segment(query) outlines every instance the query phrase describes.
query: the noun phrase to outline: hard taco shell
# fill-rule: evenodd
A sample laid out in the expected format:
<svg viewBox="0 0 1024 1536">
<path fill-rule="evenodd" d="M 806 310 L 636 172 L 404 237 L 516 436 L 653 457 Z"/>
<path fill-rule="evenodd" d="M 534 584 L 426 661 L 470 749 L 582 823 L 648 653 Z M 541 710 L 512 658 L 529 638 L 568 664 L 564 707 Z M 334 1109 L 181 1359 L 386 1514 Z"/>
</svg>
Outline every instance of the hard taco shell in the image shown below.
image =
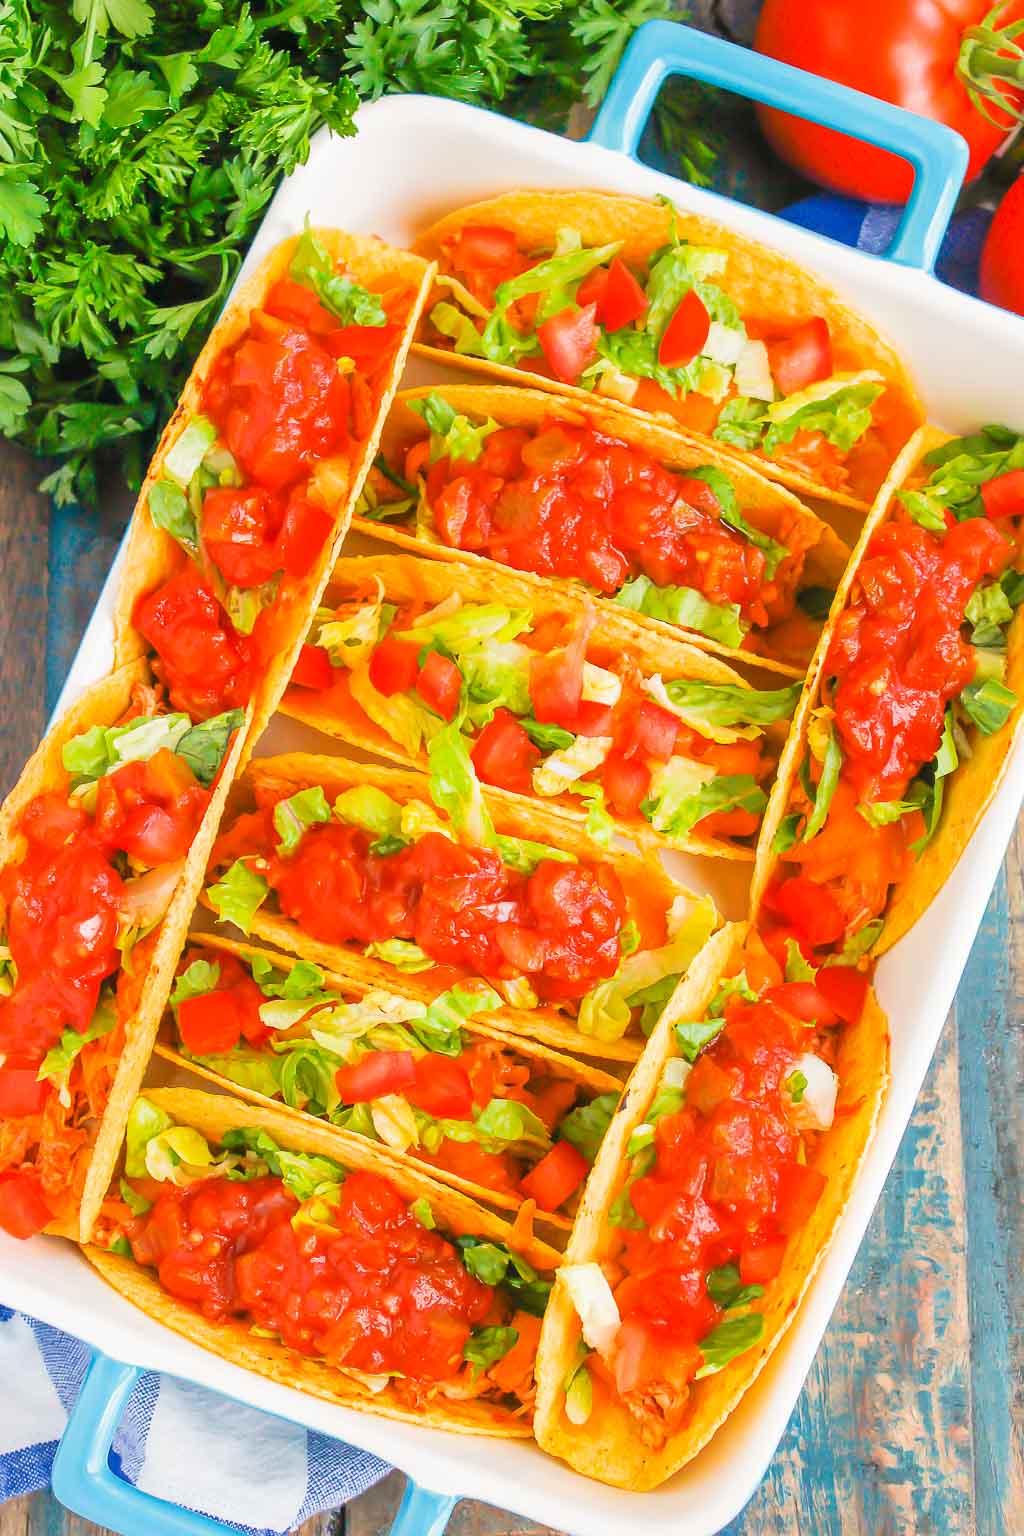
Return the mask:
<svg viewBox="0 0 1024 1536">
<path fill-rule="evenodd" d="M 243 731 L 239 729 L 230 743 L 213 794 L 184 865 L 170 904 L 149 945 L 146 966 L 125 1031 L 125 1042 L 103 1115 L 92 1136 L 92 1151 L 80 1202 L 76 1236 L 87 1241 L 109 1184 L 123 1136 L 125 1124 L 149 1060 L 182 945 L 243 744 Z M 24 768 L 20 778 L 0 808 L 0 865 L 5 866 L 24 857 L 25 842 L 15 826 L 30 800 L 46 792 L 66 794 L 71 780 L 61 758 L 65 743 L 96 725 L 114 725 L 129 708 L 134 685 L 151 682 L 146 662 L 138 660 L 115 671 L 85 692 L 53 725 Z M 62 1235 L 71 1235 L 66 1224 L 59 1224 Z M 0 924 L 5 916 L 0 902 Z"/>
<path fill-rule="evenodd" d="M 297 1390 L 380 1416 L 468 1433 L 527 1438 L 531 1432 L 528 1420 L 504 1407 L 478 1399 L 459 1401 L 438 1397 L 419 1411 L 402 1402 L 392 1385 L 373 1393 L 360 1374 L 297 1355 L 279 1341 L 255 1337 L 243 1321 L 210 1322 L 194 1309 L 165 1292 L 154 1275 L 128 1258 L 91 1246 L 84 1252 L 110 1286 L 150 1317 L 223 1358 Z M 186 1089 L 147 1090 L 147 1098 L 181 1124 L 191 1126 L 215 1144 L 230 1128 L 265 1128 L 284 1149 L 342 1160 L 346 1167 L 378 1173 L 388 1178 L 407 1200 L 428 1199 L 440 1230 L 456 1236 L 476 1234 L 502 1244 L 514 1239 L 511 1227 L 495 1214 L 479 1206 L 459 1192 L 436 1183 L 416 1168 L 383 1164 L 372 1144 L 353 1137 L 342 1158 L 337 1144 L 320 1124 L 309 1119 L 298 1125 L 276 1107 L 253 1107 L 228 1097 Z M 540 1271 L 551 1272 L 561 1260 L 559 1253 L 534 1237 L 531 1241 L 513 1240 L 513 1247 Z"/>
<path fill-rule="evenodd" d="M 456 1189 L 478 1202 L 515 1213 L 524 1205 L 521 1198 L 488 1189 L 461 1176 L 420 1162 L 413 1152 L 401 1152 L 382 1143 L 367 1143 L 367 1139 L 236 1083 L 188 1056 L 173 1044 L 175 1037 L 173 1030 L 167 1036 L 172 1043 L 157 1042 L 156 1053 L 172 1065 L 199 1076 L 253 1105 L 271 1107 L 301 1127 L 312 1121 L 322 1126 L 335 1142 L 337 1159 L 344 1161 L 351 1144 L 372 1145 L 384 1162 L 423 1169 L 432 1178 Z M 484 1013 L 461 1022 L 460 1030 L 473 1039 L 489 1040 L 509 1048 L 536 1063 L 537 1072 L 572 1081 L 591 1098 L 610 1091 L 622 1092 L 621 1080 L 592 1063 L 579 1060 L 507 1032 L 489 1022 L 494 1014 Z M 261 947 L 238 942 L 213 934 L 193 933 L 190 943 L 237 956 L 244 961 L 257 955 L 278 967 L 289 965 L 287 957 Z M 360 999 L 376 989 L 362 982 L 325 972 L 325 986 Z M 572 1222 L 560 1214 L 537 1211 L 537 1220 L 560 1230 L 569 1230 Z M 395 995 L 403 995 L 403 976 L 387 989 Z"/>
<path fill-rule="evenodd" d="M 807 549 L 800 588 L 837 585 L 850 553 L 838 534 L 788 491 L 728 454 L 711 440 L 687 438 L 643 413 L 615 410 L 582 391 L 573 391 L 571 399 L 526 389 L 479 385 L 443 385 L 406 390 L 398 394 L 380 439 L 384 461 L 401 467 L 409 447 L 430 434 L 425 421 L 408 407 L 411 402 L 436 393 L 460 413 L 478 421 L 493 420 L 503 427 L 521 427 L 534 432 L 552 418 L 590 427 L 648 453 L 668 467 L 681 472 L 711 465 L 729 476 L 744 514 L 752 525 L 789 548 Z M 602 620 L 659 635 L 725 659 L 731 665 L 755 666 L 791 677 L 803 675 L 808 654 L 788 640 L 783 624 L 750 636 L 754 649 L 735 649 L 708 637 L 628 609 L 611 598 L 596 598 Z M 493 574 L 497 563 L 475 553 L 420 539 L 402 527 L 357 515 L 353 516 L 352 529 L 432 559 L 445 560 Z M 581 603 L 587 591 L 582 584 L 500 566 L 503 581 L 532 593 L 556 590 L 569 602 Z"/>
<path fill-rule="evenodd" d="M 874 369 L 886 380 L 884 438 L 890 460 L 925 418 L 908 370 L 896 352 L 869 323 L 817 277 L 781 252 L 738 234 L 718 222 L 680 209 L 674 217 L 681 241 L 726 252 L 729 264 L 716 282 L 733 299 L 742 313 L 784 333 L 814 316 L 826 318 L 831 336 L 835 371 L 852 372 Z M 587 248 L 621 240 L 620 259 L 638 268 L 671 239 L 672 210 L 666 205 L 641 198 L 598 192 L 517 191 L 454 210 L 421 233 L 413 248 L 445 271 L 444 246 L 470 224 L 496 225 L 514 233 L 521 250 L 553 251 L 560 228 L 574 228 Z M 850 458 L 850 487 L 838 492 L 791 468 L 758 454 L 730 448 L 728 453 L 801 494 L 866 511 L 882 477 L 870 463 L 858 474 L 856 449 Z M 455 354 L 451 350 L 418 342 L 416 350 L 423 355 L 510 382 L 520 381 L 526 371 L 536 388 L 588 399 L 588 392 L 522 368 Z M 700 445 L 708 440 L 661 416 L 677 433 Z M 638 418 L 646 414 L 627 404 L 615 408 Z"/>
<path fill-rule="evenodd" d="M 275 635 L 276 650 L 251 698 L 243 764 L 272 715 L 293 668 L 322 588 L 347 530 L 351 512 L 377 449 L 380 431 L 399 380 L 433 275 L 430 264 L 410 253 L 387 246 L 379 239 L 319 228 L 311 231 L 336 261 L 341 261 L 358 282 L 377 291 L 393 288 L 408 289 L 409 303 L 404 334 L 375 403 L 374 428 L 362 443 L 352 442 L 354 455 L 320 461 L 311 478 L 323 505 L 334 519 L 334 527 L 308 576 L 296 584 L 285 613 L 282 603 Z M 131 521 L 114 615 L 116 665 L 148 653 L 148 645 L 133 627 L 132 617 L 139 599 L 162 584 L 181 566 L 185 558 L 175 541 L 152 522 L 148 507 L 149 492 L 161 473 L 168 452 L 193 416 L 201 413 L 204 385 L 218 357 L 242 338 L 248 327 L 250 314 L 287 270 L 299 236 L 293 236 L 277 245 L 237 290 L 205 342 L 149 466 Z"/>
<path fill-rule="evenodd" d="M 616 848 L 598 848 L 577 824 L 546 808 L 490 788 L 485 795 L 498 832 L 555 846 L 582 859 L 611 863 L 634 908 L 650 915 L 664 915 L 684 889 L 669 877 L 659 861 L 645 860 Z M 330 803 L 347 788 L 373 784 L 402 804 L 414 799 L 430 804 L 427 779 L 421 774 L 343 758 L 296 753 L 259 759 L 251 763 L 236 788 L 232 815 L 251 807 L 255 790 L 285 797 L 305 787 L 321 784 Z M 450 967 L 406 975 L 381 961 L 364 956 L 359 948 L 326 943 L 309 936 L 292 919 L 260 909 L 252 919 L 252 933 L 281 951 L 313 961 L 346 982 L 355 980 L 370 989 L 400 990 L 404 995 L 429 1002 L 458 979 L 459 972 Z M 505 1006 L 489 1015 L 490 1021 L 512 1036 L 528 1038 L 557 1050 L 618 1062 L 632 1062 L 640 1058 L 643 1043 L 632 1038 L 607 1043 L 579 1033 L 569 1015 L 547 1004 L 530 1010 Z M 446 978 L 440 985 L 434 971 Z"/>
<path fill-rule="evenodd" d="M 829 1181 L 808 1222 L 791 1237 L 782 1269 L 756 1306 L 766 1319 L 760 1343 L 691 1388 L 692 1408 L 687 1422 L 658 1451 L 644 1444 L 629 1413 L 607 1392 L 595 1390 L 593 1412 L 585 1425 L 573 1426 L 565 1416 L 563 1383 L 576 1360 L 580 1326 L 568 1293 L 557 1280 L 546 1314 L 538 1355 L 535 1433 L 541 1447 L 586 1475 L 615 1486 L 644 1491 L 656 1487 L 691 1460 L 706 1445 L 760 1373 L 783 1336 L 829 1246 L 873 1132 L 888 1080 L 888 1028 L 872 991 L 859 1023 L 844 1029 L 837 1062 L 840 1090 L 834 1126 L 822 1135 L 812 1162 Z M 565 1264 L 600 1261 L 615 1248 L 615 1230 L 607 1225 L 610 1208 L 624 1180 L 628 1162 L 626 1148 L 632 1130 L 643 1121 L 666 1062 L 676 1054 L 673 1030 L 677 1020 L 701 1018 L 734 948 L 742 942 L 745 925 L 731 925 L 712 937 L 664 1010 L 601 1147 L 565 1255 Z"/>
</svg>

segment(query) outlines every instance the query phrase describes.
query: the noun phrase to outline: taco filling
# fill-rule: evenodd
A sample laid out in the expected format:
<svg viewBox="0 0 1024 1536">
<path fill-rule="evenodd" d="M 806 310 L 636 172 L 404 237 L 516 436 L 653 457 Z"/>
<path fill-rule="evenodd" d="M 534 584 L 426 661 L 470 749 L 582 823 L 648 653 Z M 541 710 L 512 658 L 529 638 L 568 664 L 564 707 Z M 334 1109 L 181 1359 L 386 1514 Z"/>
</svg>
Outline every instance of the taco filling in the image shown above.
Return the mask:
<svg viewBox="0 0 1024 1536">
<path fill-rule="evenodd" d="M 202 382 L 201 410 L 190 417 L 163 460 L 159 478 L 149 489 L 148 506 L 153 523 L 176 541 L 185 558 L 180 569 L 137 603 L 132 622 L 157 655 L 155 665 L 175 706 L 201 718 L 246 703 L 262 670 L 280 647 L 280 616 L 311 573 L 334 528 L 361 445 L 372 433 L 385 377 L 403 336 L 413 294 L 402 286 L 376 292 L 360 286 L 338 266 L 309 229 L 297 243 L 286 275 L 273 284 L 239 340 L 223 350 Z"/>
<path fill-rule="evenodd" d="M 533 1397 L 533 1361 L 550 1282 L 507 1245 L 476 1236 L 446 1236 L 443 1213 L 425 1197 L 410 1200 L 383 1175 L 364 1169 L 348 1169 L 330 1158 L 283 1149 L 267 1131 L 246 1126 L 224 1132 L 219 1146 L 144 1098 L 137 1099 L 128 1122 L 125 1166 L 118 1193 L 105 1203 L 95 1243 L 156 1272 L 161 1288 L 214 1322 L 240 1321 L 259 1337 L 278 1340 L 299 1355 L 324 1361 L 379 1394 L 386 1388 L 413 1409 L 441 1400 L 479 1398 L 524 1413 Z"/>
<path fill-rule="evenodd" d="M 165 711 L 154 689 L 137 684 L 128 713 L 117 726 L 95 725 L 63 745 L 67 789 L 35 795 L 23 810 L 12 832 L 24 840 L 24 855 L 0 874 L 0 1228 L 21 1238 L 70 1218 L 80 1203 L 90 1153 L 163 918 L 175 893 L 231 737 L 244 720 L 239 710 L 195 726 L 187 714 Z"/>
<path fill-rule="evenodd" d="M 1007 630 L 1024 595 L 1019 523 L 1024 514 L 1024 437 L 994 426 L 975 436 L 947 443 L 924 456 L 922 473 L 896 499 L 894 510 L 869 539 L 827 653 L 818 707 L 811 712 L 805 753 L 772 849 L 781 861 L 764 895 L 765 939 L 779 954 L 791 938 L 809 958 L 825 952 L 855 959 L 877 942 L 892 888 L 904 880 L 940 825 L 946 781 L 972 753 L 972 742 L 1005 729 L 1018 698 L 1003 680 L 1007 663 Z"/>
<path fill-rule="evenodd" d="M 683 427 L 760 456 L 834 491 L 845 488 L 852 453 L 881 473 L 890 455 L 880 429 L 886 380 L 878 371 L 836 369 L 829 323 L 823 315 L 802 313 L 768 322 L 756 313 L 743 313 L 728 291 L 729 252 L 680 240 L 673 213 L 667 242 L 640 263 L 622 259 L 622 240 L 588 247 L 574 228 L 561 228 L 552 248 L 523 248 L 514 232 L 497 224 L 467 224 L 442 242 L 439 253 L 444 296 L 430 309 L 426 337 L 431 344 L 491 364 L 520 368 L 646 411 L 668 413 Z"/>
<path fill-rule="evenodd" d="M 565 1209 L 583 1184 L 618 1099 L 618 1091 L 596 1092 L 587 1079 L 606 1078 L 559 1055 L 473 1031 L 473 1023 L 501 1005 L 496 992 L 481 985 L 457 985 L 428 1004 L 383 991 L 339 990 L 317 966 L 302 960 L 278 969 L 262 952 L 238 953 L 196 945 L 185 954 L 170 1001 L 178 1040 L 187 1058 L 224 1079 L 404 1154 L 512 1208 L 529 1198 L 545 1213 Z"/>
<path fill-rule="evenodd" d="M 727 471 L 710 463 L 684 471 L 668 468 L 651 453 L 589 423 L 576 425 L 554 414 L 531 429 L 470 420 L 437 393 L 407 403 L 429 425 L 429 436 L 411 445 L 400 464 L 378 462 L 357 513 L 372 523 L 407 519 L 423 541 L 480 554 L 515 569 L 580 581 L 626 608 L 696 632 L 732 649 L 778 649 L 809 656 L 830 597 L 804 579 L 805 557 L 821 536 L 821 525 L 794 499 L 780 497 L 772 535 L 754 525 Z"/>
<path fill-rule="evenodd" d="M 650 828 L 667 842 L 685 847 L 697 839 L 751 841 L 759 826 L 787 719 L 798 700 L 800 684 L 761 693 L 740 684 L 645 672 L 618 644 L 608 642 L 589 607 L 575 616 L 554 605 L 536 615 L 529 607 L 463 601 L 456 589 L 430 608 L 410 597 L 390 602 L 387 562 L 346 562 L 336 568 L 334 588 L 354 585 L 357 594 L 318 612 L 284 709 L 347 738 L 361 721 L 367 747 L 378 750 L 377 732 L 382 732 L 390 755 L 418 764 L 443 751 L 468 753 L 470 769 L 482 783 L 568 807 L 586 807 L 593 825 L 608 810 L 628 831 Z M 395 579 L 415 594 L 416 562 L 406 562 Z"/>
<path fill-rule="evenodd" d="M 687 1420 L 693 1386 L 759 1343 L 765 1328 L 759 1300 L 781 1269 L 790 1237 L 808 1221 L 827 1180 L 812 1164 L 818 1138 L 833 1124 L 838 1089 L 836 1044 L 842 1026 L 859 1018 L 867 992 L 867 976 L 853 970 L 806 971 L 810 980 L 791 980 L 768 954 L 751 949 L 736 956 L 702 1018 L 674 1025 L 673 1044 L 646 1116 L 629 1137 L 625 1175 L 608 1217 L 613 1237 L 604 1260 L 563 1266 L 561 1274 L 583 1329 L 579 1353 L 563 1383 L 565 1415 L 573 1425 L 585 1424 L 602 1396 L 626 1409 L 643 1444 L 659 1450 Z"/>
<path fill-rule="evenodd" d="M 240 815 L 214 845 L 206 900 L 222 920 L 301 949 L 301 935 L 330 947 L 342 964 L 347 955 L 363 955 L 435 994 L 467 976 L 483 980 L 518 1011 L 548 1004 L 573 1014 L 578 1032 L 610 1044 L 636 1028 L 648 1033 L 679 978 L 718 922 L 714 904 L 682 890 L 639 861 L 580 857 L 560 847 L 496 832 L 481 796 L 475 810 L 484 823 L 470 840 L 455 842 L 453 832 L 467 825 L 456 800 L 450 823 L 423 799 L 400 803 L 371 783 L 348 788 L 331 803 L 319 783 L 284 795 L 281 783 L 254 777 L 257 811 Z M 261 919 L 265 903 L 291 922 L 284 933 L 279 918 Z M 438 786 L 451 790 L 454 781 L 438 771 Z"/>
</svg>

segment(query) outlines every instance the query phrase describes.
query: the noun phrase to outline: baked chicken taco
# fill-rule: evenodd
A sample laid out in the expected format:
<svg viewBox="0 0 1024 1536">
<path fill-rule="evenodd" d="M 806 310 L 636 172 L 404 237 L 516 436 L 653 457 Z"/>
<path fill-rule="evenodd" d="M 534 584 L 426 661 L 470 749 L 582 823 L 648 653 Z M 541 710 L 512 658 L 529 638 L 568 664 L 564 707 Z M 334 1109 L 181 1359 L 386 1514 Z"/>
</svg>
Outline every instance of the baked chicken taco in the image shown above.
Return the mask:
<svg viewBox="0 0 1024 1536">
<path fill-rule="evenodd" d="M 382 449 L 352 523 L 359 531 L 429 556 L 468 565 L 490 560 L 510 569 L 520 584 L 551 591 L 553 577 L 568 601 L 594 596 L 602 614 L 628 615 L 650 631 L 683 637 L 735 663 L 746 660 L 794 676 L 802 676 L 850 552 L 837 534 L 791 494 L 706 443 L 691 443 L 651 421 L 617 415 L 601 404 L 560 400 L 536 391 L 463 385 L 402 392 L 382 434 Z"/>
<path fill-rule="evenodd" d="M 581 821 L 607 810 L 617 831 L 633 840 L 721 857 L 750 858 L 771 780 L 802 685 L 756 690 L 721 661 L 683 642 L 647 631 L 587 604 L 567 608 L 562 592 L 505 585 L 483 567 L 381 555 L 339 559 L 282 704 L 283 712 L 352 746 L 425 769 L 442 752 L 463 754 L 464 768 L 486 785 L 546 803 Z"/>
<path fill-rule="evenodd" d="M 277 246 L 236 294 L 206 342 L 154 457 L 131 524 L 114 624 L 117 663 L 148 656 L 173 705 L 199 718 L 252 703 L 246 754 L 275 709 L 348 521 L 402 368 L 430 279 L 428 263 L 374 239 L 309 229 Z"/>
<path fill-rule="evenodd" d="M 373 1148 L 353 1137 L 342 1160 L 328 1131 L 312 1122 L 299 1126 L 278 1111 L 186 1089 L 158 1089 L 135 1101 L 128 1119 L 124 1167 L 112 1186 L 87 1256 L 111 1286 L 149 1316 L 225 1359 L 304 1392 L 378 1415 L 454 1430 L 499 1436 L 530 1436 L 537 1337 L 558 1253 L 531 1235 L 526 1221 L 517 1228 L 410 1166 L 384 1165 Z"/>
<path fill-rule="evenodd" d="M 50 729 L 0 811 L 0 1228 L 21 1239 L 43 1229 L 86 1237 L 111 1175 L 128 1111 L 143 1075 L 241 747 L 245 715 L 236 709 L 197 723 L 186 713 L 168 708 L 145 663 L 139 660 L 96 684 Z"/>
<path fill-rule="evenodd" d="M 873 1131 L 888 1077 L 888 1030 L 866 978 L 854 970 L 827 996 L 812 983 L 787 979 L 756 937 L 728 927 L 713 937 L 660 1019 L 598 1153 L 548 1309 L 539 1350 L 535 1433 L 541 1446 L 587 1476 L 638 1491 L 656 1487 L 697 1454 L 735 1407 L 782 1337 L 832 1237 Z"/>
<path fill-rule="evenodd" d="M 1024 680 L 1020 603 L 1024 600 L 1024 438 L 999 426 L 954 440 L 928 428 L 907 447 L 863 532 L 808 679 L 762 828 L 752 895 L 766 941 L 779 955 L 792 940 L 809 959 L 882 953 L 913 925 L 947 879 L 998 784 L 1019 727 Z"/>
<path fill-rule="evenodd" d="M 654 413 L 692 436 L 707 436 L 799 492 L 866 508 L 884 479 L 890 463 L 924 416 L 906 369 L 892 348 L 828 287 L 786 256 L 699 216 L 676 210 L 667 202 L 596 192 L 519 191 L 453 211 L 419 236 L 415 249 L 438 263 L 440 276 L 422 333 L 423 351 L 508 380 L 527 374 L 540 387 L 576 395 L 593 392 L 634 413 Z"/>
<path fill-rule="evenodd" d="M 276 1102 L 299 1123 L 311 1115 L 335 1129 L 339 1158 L 353 1136 L 366 1139 L 384 1154 L 425 1166 L 434 1177 L 485 1203 L 513 1212 L 529 1199 L 549 1223 L 565 1228 L 622 1089 L 621 1081 L 597 1066 L 501 1031 L 491 1021 L 502 1000 L 485 983 L 459 982 L 429 1003 L 403 995 L 400 977 L 389 991 L 331 974 L 312 963 L 211 935 L 195 935 L 180 963 L 158 1053 L 256 1103 Z"/>
<path fill-rule="evenodd" d="M 635 1061 L 657 1013 L 718 921 L 713 902 L 682 889 L 657 862 L 594 843 L 582 829 L 551 811 L 493 790 L 482 795 L 477 780 L 460 772 L 460 758 L 437 763 L 431 777 L 339 758 L 294 754 L 253 762 L 236 789 L 236 799 L 211 856 L 205 902 L 222 920 L 341 976 L 430 1003 L 457 984 L 473 979 L 495 990 L 504 1003 L 488 1019 L 501 1028 L 555 1048 L 611 1060 Z"/>
</svg>

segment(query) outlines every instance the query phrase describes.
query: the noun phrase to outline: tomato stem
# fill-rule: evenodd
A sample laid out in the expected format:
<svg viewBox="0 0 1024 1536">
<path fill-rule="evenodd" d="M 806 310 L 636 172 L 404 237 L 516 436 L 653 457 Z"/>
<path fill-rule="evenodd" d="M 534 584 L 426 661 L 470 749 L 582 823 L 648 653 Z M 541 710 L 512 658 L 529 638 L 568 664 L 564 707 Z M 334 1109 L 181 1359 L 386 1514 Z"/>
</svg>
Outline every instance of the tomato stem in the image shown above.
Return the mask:
<svg viewBox="0 0 1024 1536">
<path fill-rule="evenodd" d="M 1002 27 L 996 25 L 995 20 L 1002 7 L 999 3 L 981 24 L 965 29 L 956 68 L 957 75 L 967 90 L 976 109 L 990 122 L 1009 131 L 1012 122 L 1024 122 L 1024 107 L 1013 91 L 1007 93 L 1006 86 L 1024 87 L 1024 49 L 1017 40 L 1024 27 L 1024 21 L 1017 21 Z M 993 106 L 999 109 L 1001 117 L 994 115 Z"/>
</svg>

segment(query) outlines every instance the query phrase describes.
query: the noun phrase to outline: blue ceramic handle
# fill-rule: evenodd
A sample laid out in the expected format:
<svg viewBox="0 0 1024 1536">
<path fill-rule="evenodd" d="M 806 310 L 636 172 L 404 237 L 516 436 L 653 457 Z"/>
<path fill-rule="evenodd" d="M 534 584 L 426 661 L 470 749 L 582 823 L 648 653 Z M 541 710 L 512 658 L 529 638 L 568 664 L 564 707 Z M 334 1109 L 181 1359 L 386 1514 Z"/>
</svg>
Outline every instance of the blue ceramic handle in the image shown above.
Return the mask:
<svg viewBox="0 0 1024 1536">
<path fill-rule="evenodd" d="M 443 1536 L 453 1509 L 458 1500 L 455 1496 L 441 1495 L 423 1488 L 409 1480 L 407 1483 L 401 1503 L 388 1536 Z"/>
<path fill-rule="evenodd" d="M 139 1490 L 116 1475 L 109 1466 L 109 1451 L 125 1406 L 142 1370 L 95 1352 L 78 1398 L 72 1409 L 53 1462 L 51 1481 L 54 1495 L 67 1510 L 123 1536 L 188 1536 L 237 1536 L 236 1528 Z M 389 1536 L 442 1536 L 457 1497 L 435 1494 L 409 1481 Z"/>
<path fill-rule="evenodd" d="M 237 1536 L 236 1529 L 206 1516 L 163 1501 L 130 1485 L 112 1472 L 108 1459 L 112 1441 L 131 1391 L 142 1373 L 140 1368 L 123 1364 L 97 1351 L 93 1357 L 55 1455 L 51 1478 L 53 1492 L 58 1501 L 73 1513 L 125 1536 L 200 1536 Z"/>
<path fill-rule="evenodd" d="M 866 141 L 909 160 L 916 173 L 912 192 L 887 260 L 931 272 L 967 168 L 969 150 L 962 136 L 944 125 L 679 23 L 653 20 L 639 28 L 625 52 L 589 136 L 591 142 L 634 156 L 643 130 L 662 84 L 669 75 L 686 75 Z"/>
</svg>

